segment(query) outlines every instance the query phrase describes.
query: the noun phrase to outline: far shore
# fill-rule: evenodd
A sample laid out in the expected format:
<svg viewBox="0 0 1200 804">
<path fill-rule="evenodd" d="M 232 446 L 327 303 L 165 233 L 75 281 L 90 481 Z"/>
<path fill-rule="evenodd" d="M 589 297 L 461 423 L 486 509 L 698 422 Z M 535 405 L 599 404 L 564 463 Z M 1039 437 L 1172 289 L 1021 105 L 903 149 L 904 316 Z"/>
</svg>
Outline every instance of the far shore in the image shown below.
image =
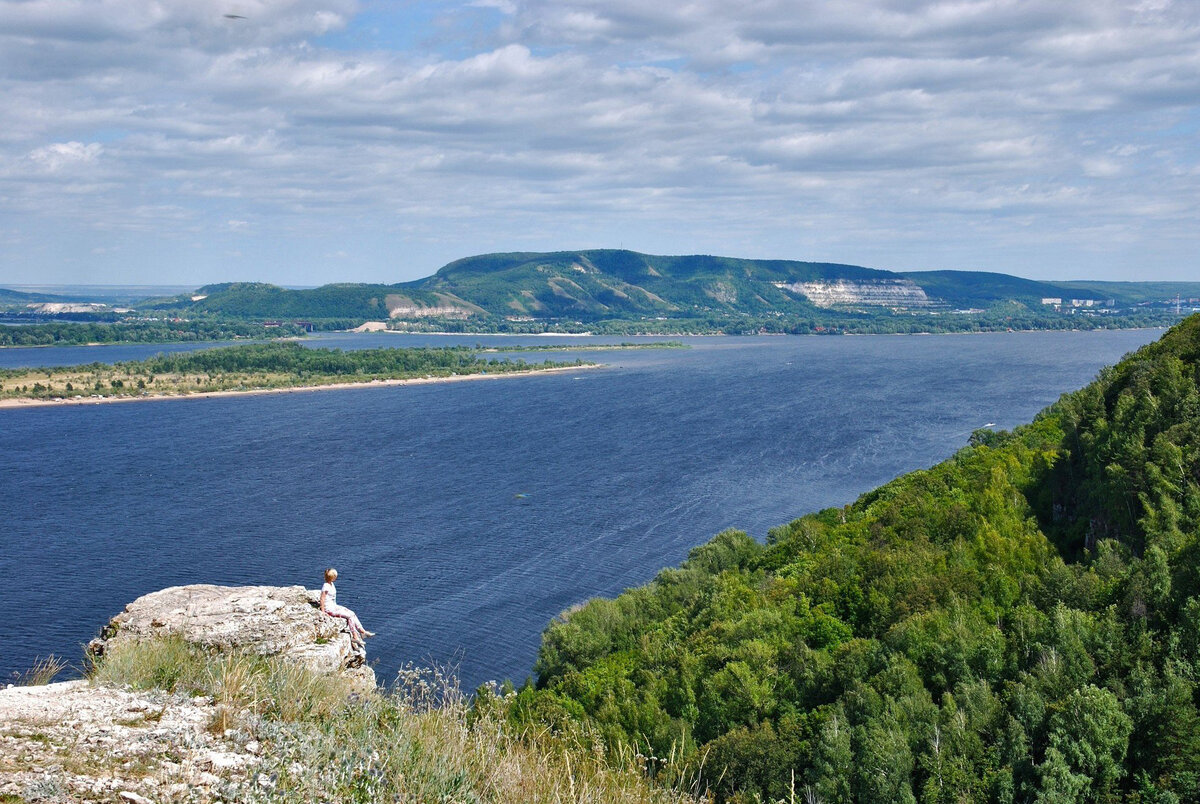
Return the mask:
<svg viewBox="0 0 1200 804">
<path fill-rule="evenodd" d="M 357 328 L 328 331 L 339 333 L 379 333 L 416 336 L 491 337 L 514 337 L 577 338 L 594 337 L 617 338 L 708 338 L 777 336 L 782 337 L 830 337 L 823 333 L 757 333 L 749 335 L 731 335 L 721 332 L 692 333 L 688 332 L 663 333 L 657 332 L 612 334 L 586 332 L 580 333 L 542 332 L 536 333 L 488 332 L 412 331 L 375 328 L 363 325 Z M 943 332 L 844 332 L 840 336 L 907 335 L 963 335 L 1073 332 L 1105 332 L 1151 330 L 1164 331 L 1170 327 L 1166 325 L 1083 329 L 992 329 Z M 205 345 L 227 344 L 234 341 L 113 341 L 107 342 L 33 344 L 0 344 L 0 350 L 82 347 L 125 346 L 168 346 L 181 343 Z M 268 340 L 304 342 L 309 339 L 302 336 L 286 336 Z"/>
<path fill-rule="evenodd" d="M 552 367 L 510 372 L 469 374 L 439 377 L 421 377 L 398 379 L 380 379 L 357 382 L 347 382 L 263 389 L 227 390 L 183 394 L 155 393 L 133 396 L 119 396 L 55 398 L 46 399 L 18 398 L 0 399 L 0 409 L 71 405 L 89 405 L 115 403 L 205 399 L 240 396 L 280 394 L 336 390 L 375 388 L 391 386 L 420 385 L 479 380 L 487 380 L 589 370 L 603 368 L 602 363 L 585 365 Z"/>
</svg>

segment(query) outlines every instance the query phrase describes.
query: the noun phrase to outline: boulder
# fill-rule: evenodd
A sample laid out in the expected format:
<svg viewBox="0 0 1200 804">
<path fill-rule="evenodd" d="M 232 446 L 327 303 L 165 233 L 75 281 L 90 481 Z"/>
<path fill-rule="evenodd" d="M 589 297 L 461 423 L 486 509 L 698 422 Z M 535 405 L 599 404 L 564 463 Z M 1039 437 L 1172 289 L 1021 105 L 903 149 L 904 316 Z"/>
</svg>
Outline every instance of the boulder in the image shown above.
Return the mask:
<svg viewBox="0 0 1200 804">
<path fill-rule="evenodd" d="M 88 647 L 90 653 L 101 655 L 111 646 L 125 642 L 176 633 L 189 642 L 216 650 L 244 649 L 263 656 L 276 656 L 293 659 L 319 673 L 345 673 L 361 686 L 375 687 L 375 674 L 365 663 L 365 648 L 359 643 L 352 643 L 345 620 L 326 615 L 318 609 L 319 593 L 300 586 L 283 587 L 261 586 L 229 587 L 203 584 L 173 587 L 141 596 L 116 615 Z"/>
</svg>

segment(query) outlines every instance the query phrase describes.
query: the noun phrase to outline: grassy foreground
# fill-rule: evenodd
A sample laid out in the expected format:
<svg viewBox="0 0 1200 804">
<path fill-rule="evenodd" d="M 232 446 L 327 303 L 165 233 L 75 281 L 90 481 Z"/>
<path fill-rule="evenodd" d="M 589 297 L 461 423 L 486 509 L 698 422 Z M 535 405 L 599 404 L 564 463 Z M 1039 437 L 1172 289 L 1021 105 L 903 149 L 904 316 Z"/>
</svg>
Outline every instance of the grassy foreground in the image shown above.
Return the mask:
<svg viewBox="0 0 1200 804">
<path fill-rule="evenodd" d="M 290 663 L 243 654 L 209 654 L 174 637 L 148 642 L 115 647 L 90 670 L 90 682 L 212 697 L 214 716 L 209 728 L 217 735 L 240 729 L 262 744 L 262 763 L 240 800 L 282 802 L 336 801 L 341 802 L 495 802 L 499 804 L 537 804 L 541 802 L 638 802 L 644 804 L 674 804 L 702 800 L 680 789 L 666 790 L 647 779 L 648 758 L 632 752 L 606 756 L 597 737 L 580 726 L 556 730 L 545 726 L 520 730 L 511 725 L 512 693 L 483 689 L 472 701 L 462 694 L 452 678 L 438 671 L 405 668 L 389 691 L 356 695 L 342 678 L 317 675 Z"/>
</svg>

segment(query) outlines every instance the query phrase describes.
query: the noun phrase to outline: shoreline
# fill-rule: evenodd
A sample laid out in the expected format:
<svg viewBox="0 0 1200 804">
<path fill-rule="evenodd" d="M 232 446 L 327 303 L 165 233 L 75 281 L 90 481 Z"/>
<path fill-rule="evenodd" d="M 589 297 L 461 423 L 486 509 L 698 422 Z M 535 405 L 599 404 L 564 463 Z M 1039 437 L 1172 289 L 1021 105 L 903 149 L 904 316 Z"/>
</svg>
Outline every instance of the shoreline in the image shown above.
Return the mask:
<svg viewBox="0 0 1200 804">
<path fill-rule="evenodd" d="M 567 366 L 498 373 L 482 373 L 437 377 L 420 377 L 396 379 L 378 379 L 359 382 L 340 382 L 327 384 L 239 390 L 225 390 L 184 394 L 150 394 L 139 396 L 122 396 L 58 398 L 46 399 L 18 398 L 0 399 L 0 410 L 37 407 L 94 405 L 117 403 L 192 400 L 246 396 L 316 392 L 320 391 L 379 388 L 395 386 L 436 384 L 478 380 L 490 380 L 607 368 L 603 363 L 577 366 Z"/>
<path fill-rule="evenodd" d="M 328 334 L 389 334 L 414 336 L 493 337 L 554 337 L 577 338 L 589 337 L 608 338 L 757 337 L 830 337 L 821 333 L 771 333 L 740 335 L 718 332 L 694 333 L 629 333 L 614 335 L 591 333 L 561 333 L 457 332 L 438 331 L 366 330 L 354 328 L 345 330 L 329 330 Z M 838 336 L 905 335 L 921 336 L 1078 332 L 1102 332 L 1156 330 L 1165 331 L 1174 325 L 1152 325 L 1152 326 L 1055 329 L 992 329 L 937 332 L 843 332 Z M 32 344 L 1 344 L 0 350 L 72 348 L 118 346 L 168 346 L 181 343 L 217 346 L 221 344 L 238 345 L 235 341 L 113 341 L 107 342 Z M 298 336 L 287 336 L 265 340 L 245 339 L 246 343 L 279 341 L 306 342 L 314 339 Z"/>
</svg>

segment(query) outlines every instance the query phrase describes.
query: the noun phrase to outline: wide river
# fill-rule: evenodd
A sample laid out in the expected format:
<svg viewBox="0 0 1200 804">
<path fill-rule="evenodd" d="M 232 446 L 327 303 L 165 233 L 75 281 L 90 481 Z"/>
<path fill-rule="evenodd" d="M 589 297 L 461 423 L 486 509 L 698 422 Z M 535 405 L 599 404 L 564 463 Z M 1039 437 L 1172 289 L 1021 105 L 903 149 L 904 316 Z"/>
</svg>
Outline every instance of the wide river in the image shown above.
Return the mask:
<svg viewBox="0 0 1200 804">
<path fill-rule="evenodd" d="M 736 527 L 764 539 L 769 528 L 816 509 L 842 504 L 906 471 L 932 465 L 963 445 L 975 427 L 1015 427 L 1125 354 L 1162 334 L 1158 330 L 929 336 L 685 338 L 688 349 L 566 354 L 607 363 L 606 369 L 472 382 L 259 396 L 0 410 L 0 564 L 6 612 L 0 620 L 0 680 L 27 669 L 37 657 L 53 653 L 78 663 L 83 644 L 134 597 L 168 586 L 195 583 L 320 586 L 323 567 L 339 567 L 339 598 L 380 634 L 369 645 L 380 681 L 391 681 L 402 662 L 452 664 L 468 690 L 487 679 L 526 679 L 546 623 L 570 605 L 644 582 L 722 529 Z M 0 366 L 62 364 L 144 358 L 162 346 L 0 349 Z M 338 334 L 313 339 L 312 344 L 352 348 L 386 345 L 560 342 L 551 339 Z M 575 346 L 623 339 L 562 338 Z"/>
</svg>

